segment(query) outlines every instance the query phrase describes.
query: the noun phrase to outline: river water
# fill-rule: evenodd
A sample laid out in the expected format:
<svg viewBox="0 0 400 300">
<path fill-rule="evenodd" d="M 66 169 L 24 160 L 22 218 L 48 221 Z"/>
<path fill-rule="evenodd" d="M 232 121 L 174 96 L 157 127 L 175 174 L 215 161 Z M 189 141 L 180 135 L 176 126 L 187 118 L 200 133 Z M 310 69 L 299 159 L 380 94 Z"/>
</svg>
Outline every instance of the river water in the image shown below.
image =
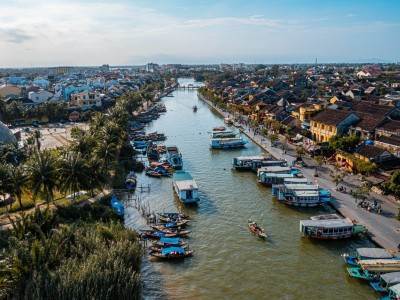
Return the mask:
<svg viewBox="0 0 400 300">
<path fill-rule="evenodd" d="M 212 127 L 223 125 L 223 120 L 198 98 L 195 90 L 178 90 L 173 93 L 173 97 L 166 97 L 162 100 L 168 112 L 149 125 L 147 130 L 163 132 L 167 137 L 166 145 L 177 145 L 181 150 L 184 161 L 184 169 L 190 172 L 198 184 L 201 192 L 200 202 L 197 207 L 188 208 L 181 205 L 173 193 L 170 178 L 157 179 L 139 175 L 139 184 L 150 184 L 152 192 L 139 194 L 143 201 L 148 202 L 152 210 L 158 212 L 181 211 L 192 216 L 189 244 L 194 251 L 194 257 L 178 262 L 144 262 L 142 275 L 144 279 L 144 298 L 151 299 L 317 299 L 377 299 L 379 295 L 373 293 L 367 284 L 348 277 L 341 254 L 357 247 L 372 246 L 368 240 L 327 241 L 320 242 L 302 238 L 299 229 L 299 220 L 306 219 L 315 214 L 333 212 L 327 208 L 298 210 L 273 201 L 270 189 L 257 184 L 255 174 L 235 171 L 231 170 L 231 161 L 234 156 L 261 154 L 261 148 L 250 142 L 245 149 L 229 151 L 210 151 L 208 133 Z M 250 234 L 247 228 L 247 221 L 250 217 L 265 228 L 270 237 L 267 241 L 262 241 Z M 127 207 L 126 212 L 126 225 L 136 228 L 144 224 L 134 209 Z M 182 84 L 194 83 L 192 79 L 179 79 Z M 199 108 L 196 114 L 192 110 L 194 104 Z"/>
</svg>

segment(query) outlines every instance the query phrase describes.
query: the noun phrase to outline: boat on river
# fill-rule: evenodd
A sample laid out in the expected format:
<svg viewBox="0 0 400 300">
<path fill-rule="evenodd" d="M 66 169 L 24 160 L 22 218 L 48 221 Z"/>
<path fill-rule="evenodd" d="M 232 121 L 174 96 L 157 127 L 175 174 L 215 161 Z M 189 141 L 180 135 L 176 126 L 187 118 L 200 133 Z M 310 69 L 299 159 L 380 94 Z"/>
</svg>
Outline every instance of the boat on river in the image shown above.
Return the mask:
<svg viewBox="0 0 400 300">
<path fill-rule="evenodd" d="M 274 184 L 283 184 L 285 178 L 292 178 L 300 176 L 301 172 L 297 169 L 292 167 L 284 166 L 268 166 L 266 167 L 262 167 L 257 170 L 257 174 L 258 182 L 265 185 L 270 186 Z"/>
<path fill-rule="evenodd" d="M 365 247 L 361 248 L 357 248 L 354 253 L 346 253 L 342 255 L 346 264 L 358 267 L 359 265 L 359 261 L 373 259 L 393 259 L 394 255 L 389 252 L 385 249 L 381 248 L 368 248 Z"/>
<path fill-rule="evenodd" d="M 283 184 L 310 184 L 310 183 L 307 178 L 301 177 L 286 177 L 284 178 L 283 179 Z M 272 191 L 271 191 L 273 196 L 277 198 L 279 190 L 282 186 L 282 184 L 273 184 L 272 187 Z"/>
<path fill-rule="evenodd" d="M 124 215 L 124 206 L 120 200 L 114 195 L 113 194 L 110 201 L 110 205 L 111 207 L 118 216 L 123 217 Z"/>
<path fill-rule="evenodd" d="M 385 296 L 380 298 L 380 300 L 399 300 L 400 298 L 400 283 L 397 284 L 392 286 L 388 288 L 388 294 Z"/>
<path fill-rule="evenodd" d="M 361 260 L 359 261 L 359 265 L 362 270 L 366 270 L 370 272 L 381 273 L 389 272 L 400 271 L 400 259 L 396 258 L 392 259 L 375 259 Z"/>
<path fill-rule="evenodd" d="M 210 147 L 213 149 L 236 149 L 245 147 L 245 146 L 248 142 L 241 137 L 239 136 L 234 136 L 236 137 L 226 138 L 212 138 L 210 142 Z"/>
<path fill-rule="evenodd" d="M 234 138 L 238 136 L 238 133 L 234 131 L 228 130 L 224 129 L 226 130 L 213 130 L 210 135 L 211 140 L 212 139 L 217 138 Z"/>
<path fill-rule="evenodd" d="M 142 230 L 141 235 L 142 238 L 149 239 L 156 239 L 158 240 L 162 238 L 174 238 L 178 237 L 178 234 L 176 233 L 167 233 L 159 231 L 151 230 Z"/>
<path fill-rule="evenodd" d="M 314 207 L 320 205 L 327 204 L 330 200 L 330 192 L 327 190 L 321 188 L 317 185 L 309 184 L 283 184 L 278 186 L 277 196 L 277 200 L 288 205 L 294 206 L 307 207 Z"/>
<path fill-rule="evenodd" d="M 310 220 L 300 220 L 300 232 L 306 237 L 317 239 L 323 239 L 327 240 L 338 239 L 342 239 L 349 238 L 355 235 L 366 232 L 365 227 L 361 225 L 355 224 L 349 219 L 341 217 L 335 214 L 329 214 L 327 215 L 322 215 L 311 217 Z"/>
<path fill-rule="evenodd" d="M 182 246 L 182 247 L 186 245 L 186 241 L 185 243 L 181 238 L 175 237 L 177 238 L 169 238 L 163 237 L 156 241 L 152 244 L 158 247 L 163 247 L 178 246 Z"/>
<path fill-rule="evenodd" d="M 258 156 L 241 156 L 233 158 L 232 163 L 234 169 L 241 171 L 252 171 L 256 172 L 258 168 L 269 166 L 286 166 L 287 162 L 283 160 L 275 160 L 270 157 L 261 155 Z"/>
<path fill-rule="evenodd" d="M 182 247 L 169 247 L 167 248 L 163 248 L 162 250 L 158 251 L 152 251 L 150 254 L 151 256 L 162 259 L 180 259 L 192 256 L 193 255 L 193 251 L 192 250 L 188 250 Z"/>
<path fill-rule="evenodd" d="M 178 171 L 173 174 L 173 178 L 172 185 L 173 183 L 173 188 L 179 199 L 182 203 L 187 204 L 193 204 L 198 202 L 199 200 L 198 188 L 197 184 L 193 178 L 188 172 L 182 171 Z"/>
<path fill-rule="evenodd" d="M 183 166 L 182 157 L 182 156 L 177 146 L 170 146 L 166 147 L 166 158 L 168 163 L 176 170 L 181 170 Z"/>
<path fill-rule="evenodd" d="M 264 229 L 260 227 L 257 223 L 252 221 L 253 220 L 248 220 L 248 227 L 251 232 L 260 238 L 264 239 L 267 238 L 267 234 L 266 234 Z"/>
<path fill-rule="evenodd" d="M 187 230 L 183 230 L 179 228 L 168 228 L 162 225 L 153 225 L 150 227 L 152 227 L 154 231 L 161 232 L 167 234 L 176 234 L 177 237 L 187 237 L 190 233 L 191 232 Z"/>
<path fill-rule="evenodd" d="M 390 287 L 400 283 L 400 272 L 389 272 L 391 273 L 387 273 L 380 275 L 379 280 L 370 282 L 370 286 L 376 291 L 382 293 L 387 292 Z"/>
<path fill-rule="evenodd" d="M 128 190 L 135 190 L 136 188 L 137 182 L 137 178 L 135 172 L 132 171 L 126 176 L 125 185 Z"/>
<path fill-rule="evenodd" d="M 181 213 L 158 213 L 160 223 L 161 222 L 165 222 L 163 223 L 171 222 L 175 222 L 183 220 L 189 220 L 189 216 L 186 215 Z"/>
</svg>

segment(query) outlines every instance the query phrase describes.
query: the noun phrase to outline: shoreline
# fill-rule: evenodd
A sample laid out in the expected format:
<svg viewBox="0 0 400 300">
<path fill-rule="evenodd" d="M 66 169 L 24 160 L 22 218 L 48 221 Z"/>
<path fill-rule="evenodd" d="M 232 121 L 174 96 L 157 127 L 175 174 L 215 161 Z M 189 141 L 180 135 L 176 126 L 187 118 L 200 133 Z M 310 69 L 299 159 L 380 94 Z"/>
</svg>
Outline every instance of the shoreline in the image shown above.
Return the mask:
<svg viewBox="0 0 400 300">
<path fill-rule="evenodd" d="M 319 178 L 319 185 L 320 185 L 331 190 L 332 198 L 329 205 L 337 211 L 341 215 L 351 220 L 355 220 L 360 224 L 364 225 L 368 230 L 367 235 L 370 240 L 381 247 L 391 251 L 398 252 L 397 246 L 400 239 L 400 233 L 395 231 L 393 232 L 395 235 L 399 235 L 397 241 L 392 236 L 388 237 L 382 234 L 376 227 L 377 223 L 381 226 L 382 222 L 367 222 L 363 216 L 364 211 L 354 210 L 347 202 L 355 203 L 355 199 L 351 196 L 347 194 L 341 196 L 338 191 L 332 189 L 326 180 Z M 241 131 L 241 133 L 245 134 L 248 138 L 264 151 L 265 151 L 277 159 L 285 159 L 290 164 L 295 158 L 285 154 L 279 149 L 271 147 L 271 144 L 268 138 L 263 138 L 255 136 L 252 132 L 248 131 L 248 127 Z M 211 108 L 215 110 L 218 114 L 224 118 L 230 116 L 230 114 L 215 106 L 201 94 L 197 93 L 199 99 L 203 101 Z M 301 168 L 303 175 L 312 182 L 315 182 L 315 177 L 311 174 L 312 171 Z M 400 223 L 396 226 L 400 228 Z M 392 230 L 397 228 L 395 226 Z M 366 213 L 370 214 L 372 213 L 368 212 Z"/>
</svg>

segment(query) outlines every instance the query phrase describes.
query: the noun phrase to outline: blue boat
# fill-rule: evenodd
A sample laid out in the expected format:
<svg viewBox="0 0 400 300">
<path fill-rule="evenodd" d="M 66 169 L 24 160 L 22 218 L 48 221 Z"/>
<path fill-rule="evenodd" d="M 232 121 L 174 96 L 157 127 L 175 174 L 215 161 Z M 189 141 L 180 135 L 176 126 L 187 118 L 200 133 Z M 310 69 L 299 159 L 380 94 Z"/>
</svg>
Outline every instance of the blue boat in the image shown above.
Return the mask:
<svg viewBox="0 0 400 300">
<path fill-rule="evenodd" d="M 322 189 L 317 185 L 307 184 L 281 184 L 283 185 L 278 185 L 277 198 L 280 201 L 288 205 L 294 206 L 309 207 L 314 207 L 320 205 L 325 204 L 330 201 L 330 195 L 329 191 Z"/>
<path fill-rule="evenodd" d="M 193 255 L 193 251 L 189 250 L 184 249 L 186 248 L 180 247 L 166 247 L 168 248 L 164 248 L 160 251 L 155 251 L 150 253 L 151 256 L 164 259 L 179 259 L 192 256 Z"/>
<path fill-rule="evenodd" d="M 172 182 L 174 190 L 178 196 L 179 200 L 185 204 L 193 204 L 199 202 L 198 188 L 197 184 L 189 173 L 184 171 L 176 171 L 173 176 L 173 182 Z"/>
<path fill-rule="evenodd" d="M 124 215 L 124 207 L 123 205 L 115 195 L 112 195 L 110 202 L 111 207 L 118 216 L 123 217 Z"/>
<path fill-rule="evenodd" d="M 135 190 L 136 188 L 137 182 L 137 178 L 135 172 L 131 171 L 127 176 L 125 181 L 125 185 L 128 190 Z"/>
<path fill-rule="evenodd" d="M 213 149 L 236 149 L 245 147 L 245 146 L 248 142 L 241 137 L 239 135 L 238 137 L 228 138 L 212 138 L 210 142 L 210 147 Z"/>
<path fill-rule="evenodd" d="M 388 295 L 385 296 L 380 298 L 380 300 L 396 300 L 400 299 L 400 283 L 399 283 L 390 287 L 389 287 L 388 291 Z"/>
<path fill-rule="evenodd" d="M 162 245 L 167 247 L 174 246 L 181 246 L 185 244 L 181 238 L 172 238 L 162 237 L 157 243 L 157 244 Z"/>
<path fill-rule="evenodd" d="M 182 157 L 182 156 L 177 146 L 168 146 L 166 149 L 167 154 L 166 155 L 167 162 L 176 170 L 181 170 L 183 166 Z"/>
<path fill-rule="evenodd" d="M 400 283 L 400 272 L 389 272 L 391 273 L 387 273 L 380 275 L 379 281 L 374 281 L 370 282 L 371 287 L 376 291 L 381 293 L 388 292 L 388 289 L 392 286 Z"/>
</svg>

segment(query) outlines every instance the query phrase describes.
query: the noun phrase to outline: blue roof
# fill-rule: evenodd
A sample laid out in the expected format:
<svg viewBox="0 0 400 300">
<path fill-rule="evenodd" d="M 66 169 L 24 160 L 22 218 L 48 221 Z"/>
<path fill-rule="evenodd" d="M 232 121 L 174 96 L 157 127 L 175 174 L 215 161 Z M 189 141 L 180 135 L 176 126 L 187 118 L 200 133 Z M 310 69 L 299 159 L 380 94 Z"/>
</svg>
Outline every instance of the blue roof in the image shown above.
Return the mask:
<svg viewBox="0 0 400 300">
<path fill-rule="evenodd" d="M 193 178 L 188 172 L 182 171 L 176 171 L 173 176 L 173 180 L 175 181 L 192 180 L 193 180 Z"/>
<path fill-rule="evenodd" d="M 180 241 L 181 241 L 180 238 L 172 238 L 162 237 L 160 240 L 161 243 L 175 245 L 179 245 Z"/>
<path fill-rule="evenodd" d="M 167 247 L 169 248 L 164 248 L 162 251 L 162 255 L 167 255 L 173 253 L 184 254 L 185 252 L 185 250 L 181 247 Z"/>
</svg>

